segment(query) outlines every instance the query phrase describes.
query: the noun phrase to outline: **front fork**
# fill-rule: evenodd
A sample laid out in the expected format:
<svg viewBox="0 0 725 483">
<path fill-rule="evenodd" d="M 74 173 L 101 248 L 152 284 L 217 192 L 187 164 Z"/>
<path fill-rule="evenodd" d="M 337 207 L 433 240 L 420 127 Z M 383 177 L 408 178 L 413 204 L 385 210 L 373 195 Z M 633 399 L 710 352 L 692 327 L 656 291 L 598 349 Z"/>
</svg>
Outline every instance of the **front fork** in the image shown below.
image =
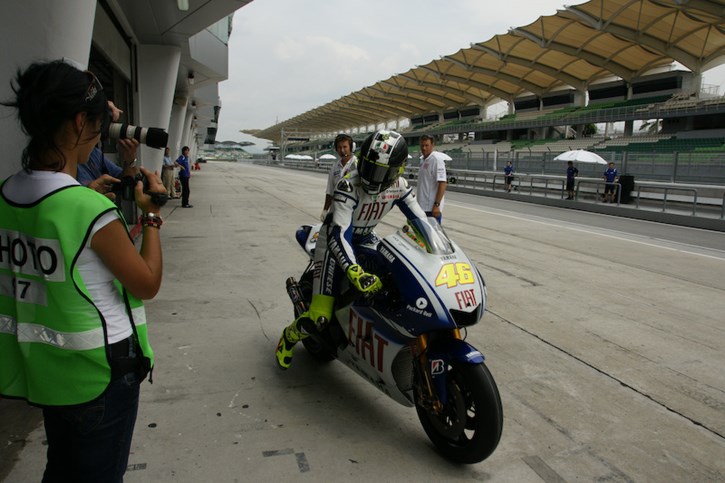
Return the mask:
<svg viewBox="0 0 725 483">
<path fill-rule="evenodd" d="M 445 376 L 447 363 L 445 361 L 435 360 L 435 368 L 428 359 L 429 334 L 425 333 L 418 336 L 416 340 L 416 344 L 413 348 L 415 370 L 417 371 L 419 383 L 417 389 L 420 403 L 423 407 L 436 413 L 440 413 L 443 409 L 447 400 L 447 395 L 445 381 L 434 383 L 433 378 L 433 374 L 441 374 Z M 461 340 L 460 330 L 455 328 L 450 331 L 450 336 L 454 339 Z"/>
<path fill-rule="evenodd" d="M 417 337 L 415 347 L 413 347 L 414 363 L 418 384 L 416 389 L 420 405 L 433 412 L 440 414 L 448 403 L 448 379 L 450 375 L 448 368 L 451 363 L 476 365 L 484 363 L 484 357 L 478 350 L 463 340 L 458 327 L 448 331 L 438 332 L 432 337 L 428 334 L 424 334 Z"/>
</svg>

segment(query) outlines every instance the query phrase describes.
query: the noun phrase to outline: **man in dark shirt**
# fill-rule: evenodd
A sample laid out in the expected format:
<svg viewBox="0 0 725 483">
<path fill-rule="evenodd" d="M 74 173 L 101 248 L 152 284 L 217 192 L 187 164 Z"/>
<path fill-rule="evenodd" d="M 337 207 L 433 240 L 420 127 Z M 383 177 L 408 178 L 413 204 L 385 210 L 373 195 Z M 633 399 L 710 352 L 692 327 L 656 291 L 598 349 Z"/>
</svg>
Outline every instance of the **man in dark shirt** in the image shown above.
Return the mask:
<svg viewBox="0 0 725 483">
<path fill-rule="evenodd" d="M 615 203 L 615 185 L 618 181 L 618 171 L 615 167 L 615 163 L 610 162 L 607 170 L 603 173 L 603 178 L 606 182 L 604 193 L 604 202 L 606 203 L 608 199 L 611 203 Z"/>
<path fill-rule="evenodd" d="M 566 188 L 568 195 L 567 200 L 574 200 L 575 183 L 575 179 L 578 175 L 578 169 L 573 166 L 573 161 L 568 161 L 568 165 L 566 173 Z"/>
<path fill-rule="evenodd" d="M 181 167 L 179 174 L 179 179 L 182 189 L 182 208 L 191 208 L 194 206 L 189 204 L 189 197 L 190 193 L 189 182 L 190 174 L 189 155 L 190 149 L 187 145 L 182 148 L 182 154 L 178 157 L 176 161 Z"/>
<path fill-rule="evenodd" d="M 512 185 L 514 178 L 513 174 L 514 172 L 514 168 L 511 161 L 507 161 L 507 163 L 504 169 L 505 177 L 505 190 L 510 193 L 512 189 Z"/>
</svg>

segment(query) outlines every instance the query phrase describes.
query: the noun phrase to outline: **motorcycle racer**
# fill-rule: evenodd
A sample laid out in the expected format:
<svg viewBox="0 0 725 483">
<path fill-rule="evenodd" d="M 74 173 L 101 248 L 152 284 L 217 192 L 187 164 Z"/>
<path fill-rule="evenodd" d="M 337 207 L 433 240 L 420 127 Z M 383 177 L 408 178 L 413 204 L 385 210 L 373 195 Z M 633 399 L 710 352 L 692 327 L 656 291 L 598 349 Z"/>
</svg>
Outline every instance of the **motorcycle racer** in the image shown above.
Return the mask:
<svg viewBox="0 0 725 483">
<path fill-rule="evenodd" d="M 315 251 L 313 293 L 309 309 L 283 330 L 276 349 L 277 362 L 282 369 L 290 367 L 295 344 L 308 336 L 308 328 L 315 325 L 323 325 L 332 318 L 335 297 L 338 293 L 341 273 L 345 273 L 351 284 L 359 291 L 366 294 L 372 294 L 383 288 L 379 277 L 364 270 L 363 265 L 370 270 L 375 258 L 375 250 L 378 240 L 373 228 L 396 205 L 409 220 L 426 218 L 406 180 L 401 176 L 408 158 L 408 149 L 404 137 L 395 131 L 379 130 L 367 138 L 362 144 L 357 167 L 338 182 L 334 195 L 331 212 L 327 216 L 320 230 Z"/>
</svg>

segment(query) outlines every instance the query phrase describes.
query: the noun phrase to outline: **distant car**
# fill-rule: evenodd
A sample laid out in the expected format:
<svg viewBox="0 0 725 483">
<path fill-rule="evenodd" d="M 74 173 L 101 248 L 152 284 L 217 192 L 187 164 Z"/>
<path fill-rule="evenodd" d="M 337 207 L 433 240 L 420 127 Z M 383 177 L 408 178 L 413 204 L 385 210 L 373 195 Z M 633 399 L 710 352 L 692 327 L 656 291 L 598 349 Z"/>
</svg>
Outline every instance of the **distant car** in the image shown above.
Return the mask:
<svg viewBox="0 0 725 483">
<path fill-rule="evenodd" d="M 451 184 L 456 184 L 457 182 L 457 176 L 455 172 L 455 171 L 447 169 L 447 173 L 448 183 Z"/>
</svg>

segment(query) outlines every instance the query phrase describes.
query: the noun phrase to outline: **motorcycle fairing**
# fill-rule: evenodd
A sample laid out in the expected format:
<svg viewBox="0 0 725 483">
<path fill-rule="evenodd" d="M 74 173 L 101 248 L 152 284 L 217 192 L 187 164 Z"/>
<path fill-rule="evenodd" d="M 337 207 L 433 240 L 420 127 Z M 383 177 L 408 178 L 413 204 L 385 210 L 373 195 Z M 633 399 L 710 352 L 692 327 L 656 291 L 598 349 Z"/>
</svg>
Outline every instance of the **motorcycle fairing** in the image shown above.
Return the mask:
<svg viewBox="0 0 725 483">
<path fill-rule="evenodd" d="M 319 223 L 315 225 L 303 225 L 296 231 L 295 238 L 306 253 L 312 257 L 315 249 L 321 226 Z"/>
<path fill-rule="evenodd" d="M 430 365 L 430 372 L 437 394 L 438 398 L 444 405 L 447 404 L 447 380 L 448 372 L 446 369 L 451 361 L 456 361 L 469 364 L 479 364 L 484 362 L 485 358 L 481 352 L 471 345 L 461 339 L 447 338 L 439 338 L 431 341 L 426 353 L 428 361 Z"/>
<path fill-rule="evenodd" d="M 455 252 L 439 255 L 427 253 L 420 247 L 412 243 L 407 236 L 398 232 L 384 238 L 378 248 L 379 255 L 389 264 L 389 270 L 400 293 L 402 302 L 399 307 L 392 307 L 388 310 L 380 308 L 381 312 L 405 329 L 412 338 L 422 333 L 456 327 L 456 323 L 449 309 L 458 306 L 458 312 L 477 313 L 476 322 L 482 316 L 485 305 L 485 291 L 479 272 L 471 262 L 456 245 L 451 242 Z M 464 285 L 458 285 L 451 287 L 432 285 L 431 281 L 436 280 L 438 272 L 446 265 L 464 265 L 470 267 L 470 280 Z M 461 308 L 457 295 L 463 289 L 471 292 L 471 297 L 477 302 Z"/>
<path fill-rule="evenodd" d="M 427 356 L 429 360 L 438 359 L 443 359 L 446 363 L 452 360 L 472 364 L 478 364 L 484 362 L 485 358 L 481 352 L 474 347 L 463 340 L 452 338 L 439 338 L 431 340 L 427 352 Z"/>
<path fill-rule="evenodd" d="M 406 406 L 413 406 L 412 392 L 406 388 L 398 386 L 395 374 L 401 370 L 394 371 L 394 365 L 400 353 L 405 353 L 409 343 L 409 338 L 397 332 L 386 324 L 381 322 L 378 316 L 373 314 L 373 310 L 368 307 L 349 305 L 336 312 L 336 318 L 348 340 L 348 345 L 337 351 L 337 359 L 344 364 L 352 369 L 373 385 L 397 402 Z"/>
</svg>

